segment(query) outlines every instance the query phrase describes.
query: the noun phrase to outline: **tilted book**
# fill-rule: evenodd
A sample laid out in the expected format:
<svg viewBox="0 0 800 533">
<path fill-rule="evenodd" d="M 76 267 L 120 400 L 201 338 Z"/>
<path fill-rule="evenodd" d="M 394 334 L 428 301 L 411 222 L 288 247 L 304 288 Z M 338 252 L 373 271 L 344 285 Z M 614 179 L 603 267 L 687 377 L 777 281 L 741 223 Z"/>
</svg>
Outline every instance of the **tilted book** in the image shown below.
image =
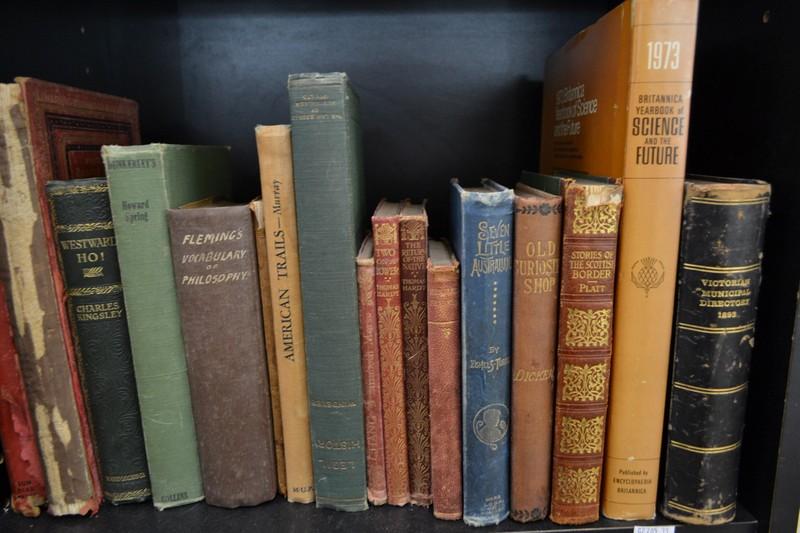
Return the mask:
<svg viewBox="0 0 800 533">
<path fill-rule="evenodd" d="M 129 144 L 139 142 L 138 106 L 130 100 L 28 78 L 18 78 L 17 83 L 0 85 L 0 126 L 5 155 L 0 161 L 4 192 L 0 214 L 4 247 L 0 271 L 9 291 L 12 320 L 46 478 L 50 513 L 56 515 L 93 513 L 98 510 L 102 493 L 69 325 L 69 321 L 45 191 L 45 182 L 56 180 L 104 176 L 99 150 L 102 144 Z"/>
<path fill-rule="evenodd" d="M 499 523 L 509 515 L 509 449 L 511 366 L 511 338 L 513 230 L 513 191 L 490 180 L 483 180 L 480 187 L 463 188 L 455 178 L 451 183 L 451 204 L 453 247 L 461 265 L 462 393 L 463 520 L 469 525 L 482 526 Z"/>
<path fill-rule="evenodd" d="M 101 472 L 103 495 L 113 504 L 145 501 L 151 494 L 125 308 L 116 249 L 116 242 L 108 194 L 108 185 L 106 179 L 89 178 L 69 181 L 51 181 L 46 186 L 70 315 L 76 351 Z"/>
<path fill-rule="evenodd" d="M 308 378 L 313 467 L 317 506 L 349 511 L 367 510 L 363 408 L 358 313 L 358 292 L 355 259 L 361 240 L 361 225 L 363 210 L 363 179 L 357 97 L 344 73 L 291 74 L 288 81 L 291 110 L 293 161 Z"/>
<path fill-rule="evenodd" d="M 374 243 L 371 233 L 364 240 L 356 258 L 359 294 L 359 313 L 364 401 L 364 417 L 366 445 L 367 478 L 368 500 L 374 505 L 382 505 L 387 503 L 386 463 L 381 386 L 381 369 L 378 340 L 378 326 L 375 281 Z"/>
<path fill-rule="evenodd" d="M 519 182 L 515 188 L 514 231 L 513 343 L 512 370 L 511 509 L 511 518 L 523 523 L 548 517 L 550 494 L 552 425 L 553 419 L 553 391 L 557 337 L 559 271 L 561 255 L 562 199 L 560 195 L 548 193 Z"/>
<path fill-rule="evenodd" d="M 372 217 L 374 244 L 376 301 L 378 324 L 378 342 L 380 358 L 384 438 L 389 445 L 385 449 L 388 504 L 402 506 L 410 502 L 408 435 L 406 415 L 406 394 L 404 373 L 400 249 L 400 211 L 403 204 L 381 200 Z"/>
<path fill-rule="evenodd" d="M 430 240 L 427 267 L 428 346 L 431 449 L 431 481 L 433 513 L 436 518 L 447 520 L 458 520 L 462 518 L 462 461 L 461 418 L 461 347 L 460 282 L 459 263 L 449 245 L 443 241 Z"/>
<path fill-rule="evenodd" d="M 103 157 L 109 179 L 109 191 L 130 337 L 154 505 L 158 510 L 203 500 L 203 490 L 180 321 L 166 213 L 168 209 L 213 196 L 224 196 L 230 189 L 229 148 L 156 144 L 129 147 L 103 146 Z"/>
<path fill-rule="evenodd" d="M 415 505 L 427 506 L 431 505 L 430 438 L 428 367 L 427 346 L 427 233 L 428 221 L 424 203 L 405 202 L 401 209 L 399 226 L 400 234 L 400 280 L 402 312 L 404 379 L 406 398 L 406 423 L 408 443 L 410 502 Z"/>
<path fill-rule="evenodd" d="M 19 357 L 14 343 L 4 283 L 0 282 L 0 399 L 0 441 L 11 490 L 10 507 L 16 512 L 29 517 L 39 516 L 41 508 L 46 502 L 45 478 L 31 418 L 25 387 L 20 367 Z"/>
<path fill-rule="evenodd" d="M 560 193 L 563 198 L 563 228 L 559 311 L 552 477 L 551 521 L 561 524 L 584 524 L 599 520 L 603 454 L 609 387 L 615 276 L 619 219 L 622 205 L 622 186 L 601 178 L 579 178 L 524 174 L 523 181 L 551 193 Z"/>
<path fill-rule="evenodd" d="M 264 224 L 263 202 L 260 197 L 249 203 L 253 218 L 253 226 L 255 238 L 262 309 L 262 314 L 266 351 L 270 401 L 271 405 L 273 436 L 275 452 L 276 474 L 279 493 L 285 496 L 287 492 L 286 481 L 286 469 L 282 422 L 281 417 L 280 392 L 277 367 L 275 339 L 272 316 L 272 303 L 269 279 L 269 267 L 267 257 L 267 248 Z"/>
<path fill-rule="evenodd" d="M 678 272 L 678 282 L 664 473 L 664 489 L 661 510 L 664 515 L 679 521 L 696 524 L 718 524 L 731 521 L 735 517 L 740 456 L 745 417 L 750 360 L 755 338 L 755 324 L 761 274 L 762 251 L 770 197 L 770 185 L 762 181 L 687 175 Z"/>
<path fill-rule="evenodd" d="M 584 31 L 580 32 L 548 59 L 545 71 L 540 171 L 550 174 L 565 170 L 619 178 L 625 186 L 625 208 L 621 219 L 615 313 L 612 378 L 602 508 L 604 516 L 615 519 L 649 519 L 655 515 L 659 464 L 670 345 L 683 184 L 685 170 L 698 0 L 627 0 Z M 642 490 L 628 491 L 632 485 Z"/>
<path fill-rule="evenodd" d="M 249 207 L 245 205 L 219 205 L 203 201 L 167 211 L 173 263 L 195 423 L 206 503 L 229 508 L 256 505 L 275 498 L 276 478 L 268 384 L 254 238 Z"/>
<path fill-rule="evenodd" d="M 259 159 L 262 196 L 265 202 L 264 219 L 273 331 L 275 340 L 275 354 L 281 398 L 283 434 L 286 470 L 287 498 L 290 502 L 309 503 L 314 501 L 314 496 L 309 418 L 307 372 L 299 257 L 290 126 L 286 125 L 256 126 L 256 139 Z"/>
</svg>

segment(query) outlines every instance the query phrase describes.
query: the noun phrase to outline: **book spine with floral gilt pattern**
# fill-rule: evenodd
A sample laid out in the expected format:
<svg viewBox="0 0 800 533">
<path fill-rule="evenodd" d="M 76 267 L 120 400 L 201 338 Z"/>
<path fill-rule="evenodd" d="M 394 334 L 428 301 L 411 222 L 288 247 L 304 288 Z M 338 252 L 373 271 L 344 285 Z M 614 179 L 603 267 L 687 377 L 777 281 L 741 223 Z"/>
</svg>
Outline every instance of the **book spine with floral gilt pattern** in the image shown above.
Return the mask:
<svg viewBox="0 0 800 533">
<path fill-rule="evenodd" d="M 556 403 L 554 425 L 551 520 L 560 524 L 583 524 L 599 520 L 600 489 L 608 396 L 608 383 L 612 342 L 612 319 L 618 227 L 623 188 L 619 185 L 578 183 L 569 178 L 562 178 L 564 206 L 561 285 L 557 358 Z"/>
<path fill-rule="evenodd" d="M 408 436 L 410 490 L 411 504 L 428 507 L 431 503 L 431 471 L 427 341 L 427 231 L 428 221 L 424 209 L 417 209 L 421 214 L 407 214 L 405 209 L 401 211 L 400 232 L 401 289 L 406 403 L 406 416 Z"/>
<path fill-rule="evenodd" d="M 407 504 L 410 499 L 406 413 L 406 403 L 404 383 L 403 339 L 401 315 L 399 214 L 385 217 L 373 217 L 372 221 L 374 238 L 376 299 L 377 307 L 384 427 L 384 440 L 390 444 L 386 448 L 386 468 L 388 504 L 401 506 Z"/>
</svg>

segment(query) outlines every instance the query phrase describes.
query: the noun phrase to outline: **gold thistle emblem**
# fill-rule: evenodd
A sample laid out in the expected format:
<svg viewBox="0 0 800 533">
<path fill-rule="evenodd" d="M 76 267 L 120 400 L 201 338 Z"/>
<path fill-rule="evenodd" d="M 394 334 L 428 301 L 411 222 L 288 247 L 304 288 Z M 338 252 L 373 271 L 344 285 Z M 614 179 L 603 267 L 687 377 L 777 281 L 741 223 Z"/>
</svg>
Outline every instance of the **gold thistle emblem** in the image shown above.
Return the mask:
<svg viewBox="0 0 800 533">
<path fill-rule="evenodd" d="M 645 290 L 645 298 L 649 295 L 650 290 L 659 287 L 664 280 L 665 275 L 665 271 L 663 263 L 659 259 L 647 256 L 637 261 L 633 265 L 631 272 L 631 279 L 635 286 Z"/>
<path fill-rule="evenodd" d="M 396 225 L 385 223 L 380 223 L 375 229 L 375 244 L 396 244 L 398 235 L 397 236 Z"/>
</svg>

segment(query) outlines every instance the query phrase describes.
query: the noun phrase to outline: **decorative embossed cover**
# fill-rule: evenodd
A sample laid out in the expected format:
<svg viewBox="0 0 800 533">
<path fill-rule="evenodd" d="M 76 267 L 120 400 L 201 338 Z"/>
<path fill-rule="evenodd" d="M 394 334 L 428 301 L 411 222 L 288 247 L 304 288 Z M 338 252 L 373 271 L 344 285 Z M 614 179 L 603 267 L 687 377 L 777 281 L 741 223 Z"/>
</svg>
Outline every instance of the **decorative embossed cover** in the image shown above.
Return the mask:
<svg viewBox="0 0 800 533">
<path fill-rule="evenodd" d="M 113 504 L 143 501 L 151 495 L 126 315 L 116 250 L 116 243 L 108 196 L 108 185 L 105 179 L 88 178 L 68 181 L 51 181 L 46 186 L 64 281 L 78 360 L 99 461 L 104 497 Z"/>
<path fill-rule="evenodd" d="M 4 284 L 0 281 L 0 399 L 0 440 L 3 456 L 11 487 L 11 507 L 16 512 L 32 518 L 40 515 L 40 507 L 46 503 L 44 473 L 35 437 L 17 351 L 14 343 Z"/>
<path fill-rule="evenodd" d="M 7 155 L 0 164 L 6 201 L 0 210 L 5 247 L 2 271 L 11 297 L 10 304 L 17 344 L 47 481 L 49 512 L 54 515 L 94 513 L 98 509 L 102 493 L 73 346 L 45 191 L 47 181 L 103 176 L 104 172 L 99 153 L 102 144 L 129 144 L 139 142 L 138 106 L 130 100 L 28 78 L 17 78 L 16 84 L 2 85 L 2 129 Z"/>
<path fill-rule="evenodd" d="M 431 481 L 434 517 L 447 520 L 462 519 L 462 459 L 461 422 L 461 365 L 460 286 L 459 263 L 449 246 L 445 242 L 432 240 L 429 244 L 429 257 L 427 265 L 428 344 L 430 405 L 431 455 Z"/>
<path fill-rule="evenodd" d="M 431 505 L 431 471 L 427 339 L 427 228 L 428 224 L 425 203 L 415 204 L 406 201 L 401 210 L 400 221 L 400 262 L 404 371 L 406 398 L 406 415 L 409 463 L 410 500 L 413 505 L 427 506 Z"/>
<path fill-rule="evenodd" d="M 515 188 L 514 289 L 513 304 L 512 407 L 511 463 L 511 518 L 517 521 L 526 522 L 544 519 L 548 516 L 550 494 L 554 367 L 557 339 L 558 288 L 561 247 L 562 198 L 519 183 Z"/>
<path fill-rule="evenodd" d="M 764 181 L 689 175 L 686 180 L 678 278 L 672 369 L 664 471 L 663 514 L 679 521 L 695 524 L 718 524 L 732 521 L 736 514 L 736 501 L 741 444 L 745 416 L 750 360 L 754 343 L 756 311 L 761 277 L 762 248 L 770 198 L 770 185 Z"/>
<path fill-rule="evenodd" d="M 378 341 L 378 330 L 375 279 L 374 244 L 371 234 L 364 239 L 356 260 L 359 292 L 359 313 L 364 399 L 364 414 L 366 442 L 367 476 L 368 500 L 374 505 L 382 505 L 387 503 L 386 467 L 383 425 L 383 414 L 381 390 L 381 371 Z"/>
<path fill-rule="evenodd" d="M 598 520 L 607 406 L 609 389 L 608 383 L 612 342 L 613 305 L 618 227 L 622 198 L 622 187 L 602 178 L 572 178 L 527 174 L 522 177 L 527 183 L 549 192 L 562 191 L 564 210 L 560 294 L 552 476 L 551 521 L 561 524 L 583 524 Z"/>
<path fill-rule="evenodd" d="M 276 491 L 275 461 L 265 352 L 254 238 L 249 207 L 245 205 L 235 206 L 190 207 L 167 210 L 173 262 L 191 392 L 192 406 L 197 433 L 205 497 L 207 504 L 231 508 L 259 504 L 274 498 Z"/>
<path fill-rule="evenodd" d="M 490 180 L 482 180 L 482 187 L 464 188 L 454 179 L 451 183 L 451 207 L 454 250 L 461 264 L 462 404 L 464 521 L 469 525 L 482 526 L 499 523 L 509 515 L 509 451 L 511 351 L 513 191 Z"/>
<path fill-rule="evenodd" d="M 378 324 L 378 340 L 381 368 L 381 387 L 383 406 L 384 438 L 388 445 L 385 449 L 388 504 L 402 506 L 410 502 L 410 486 L 408 440 L 406 413 L 406 394 L 404 374 L 401 280 L 400 237 L 400 212 L 403 204 L 381 200 L 372 217 L 372 225 L 374 241 L 376 299 Z"/>
</svg>

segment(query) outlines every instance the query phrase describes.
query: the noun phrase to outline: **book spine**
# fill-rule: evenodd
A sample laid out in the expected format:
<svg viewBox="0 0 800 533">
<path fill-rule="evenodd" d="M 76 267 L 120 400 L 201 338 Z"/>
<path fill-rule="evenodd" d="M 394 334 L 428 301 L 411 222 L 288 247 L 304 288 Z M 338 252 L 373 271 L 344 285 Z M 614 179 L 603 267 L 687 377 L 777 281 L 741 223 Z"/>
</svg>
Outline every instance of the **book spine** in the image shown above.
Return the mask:
<svg viewBox="0 0 800 533">
<path fill-rule="evenodd" d="M 169 203 L 167 188 L 167 159 L 162 149 L 145 147 L 139 152 L 104 151 L 104 161 L 107 170 L 112 215 L 117 241 L 117 247 L 136 380 L 154 507 L 161 509 L 192 503 L 204 499 L 186 365 L 185 349 L 180 327 L 180 318 L 171 258 L 166 213 Z"/>
<path fill-rule="evenodd" d="M 457 261 L 446 267 L 434 267 L 429 261 L 427 270 L 428 340 L 431 448 L 431 482 L 434 517 L 447 520 L 457 520 L 462 518 L 461 368 L 460 303 L 460 278 Z"/>
<path fill-rule="evenodd" d="M 2 274 L 10 295 L 10 307 L 13 328 L 46 480 L 49 514 L 61 515 L 94 513 L 98 510 L 102 496 L 81 388 L 65 310 L 62 299 L 63 289 L 49 227 L 43 188 L 39 189 L 33 161 L 34 155 L 30 144 L 26 113 L 19 86 L 15 84 L 0 84 L 0 154 L 0 169 L 4 178 L 0 214 L 3 241 Z"/>
<path fill-rule="evenodd" d="M 515 196 L 514 235 L 514 256 L 512 392 L 512 425 L 514 432 L 511 444 L 511 518 L 521 523 L 547 518 L 549 512 L 551 459 L 551 443 L 553 423 L 553 388 L 557 333 L 562 201 L 561 197 L 539 198 Z"/>
<path fill-rule="evenodd" d="M 259 126 L 256 131 L 260 165 L 262 195 L 265 200 L 264 220 L 270 281 L 277 368 L 281 391 L 282 419 L 286 458 L 287 498 L 289 502 L 309 503 L 314 501 L 314 495 L 308 405 L 307 371 L 299 258 L 290 126 Z"/>
<path fill-rule="evenodd" d="M 400 216 L 400 264 L 405 392 L 406 396 L 406 422 L 408 443 L 410 500 L 413 505 L 427 506 L 431 505 L 431 475 L 429 393 L 427 338 L 427 216 Z"/>
<path fill-rule="evenodd" d="M 739 462 L 746 407 L 747 383 L 754 340 L 756 311 L 761 274 L 761 260 L 765 227 L 769 204 L 769 185 L 747 187 L 734 192 L 726 186 L 687 183 L 680 255 L 675 323 L 675 336 L 664 470 L 663 514 L 676 520 L 696 524 L 718 524 L 728 522 L 735 518 Z"/>
<path fill-rule="evenodd" d="M 362 388 L 355 258 L 360 242 L 360 226 L 363 208 L 363 186 L 357 100 L 344 75 L 296 75 L 289 78 L 289 94 L 292 122 L 292 140 L 304 323 L 306 330 L 313 333 L 306 336 L 306 345 L 313 467 L 317 506 L 349 511 L 367 510 Z"/>
<path fill-rule="evenodd" d="M 35 437 L 17 351 L 14 343 L 4 283 L 0 283 L 0 399 L 0 440 L 11 489 L 11 506 L 14 511 L 28 517 L 40 516 L 40 508 L 46 501 L 44 473 Z"/>
<path fill-rule="evenodd" d="M 620 229 L 620 243 L 614 329 L 613 364 L 602 506 L 603 514 L 612 519 L 651 519 L 655 514 L 670 345 L 689 119 L 698 1 L 690 0 L 666 3 L 655 0 L 633 0 L 629 5 L 630 20 L 624 21 L 625 31 L 630 31 L 630 65 L 627 101 L 626 133 L 622 176 L 625 189 L 625 212 Z M 651 146 L 647 129 L 655 120 L 663 120 L 670 125 L 658 146 Z M 651 107 L 642 103 L 670 101 L 657 119 L 653 119 Z"/>
<path fill-rule="evenodd" d="M 65 181 L 52 181 L 47 184 L 47 190 L 74 337 L 80 373 L 83 381 L 94 439 L 100 463 L 104 498 L 114 504 L 143 501 L 151 496 L 129 337 L 106 181 L 102 178 Z"/>
<path fill-rule="evenodd" d="M 460 226 L 454 244 L 461 265 L 462 391 L 462 421 L 464 522 L 472 526 L 485 526 L 503 521 L 509 515 L 509 451 L 511 340 L 513 193 L 508 191 L 508 195 L 498 198 L 485 199 L 476 193 L 464 192 L 463 197 L 457 193 L 454 204 L 457 208 L 456 223 Z"/>
<path fill-rule="evenodd" d="M 379 352 L 374 258 L 359 258 L 357 265 L 359 296 L 359 309 L 364 399 L 364 411 L 366 442 L 368 500 L 374 505 L 383 505 L 387 503 L 386 467 L 383 424 L 383 412 L 381 392 L 381 370 Z"/>
<path fill-rule="evenodd" d="M 231 508 L 256 505 L 275 498 L 276 483 L 271 413 L 267 391 L 268 385 L 254 239 L 248 206 L 171 209 L 167 212 L 182 331 L 185 344 L 193 413 L 197 432 L 205 498 L 207 504 Z"/>
<path fill-rule="evenodd" d="M 265 338 L 270 401 L 272 414 L 273 432 L 278 491 L 283 497 L 287 495 L 285 457 L 278 376 L 276 354 L 275 334 L 273 329 L 271 292 L 269 278 L 269 268 L 266 255 L 267 251 L 266 237 L 263 222 L 263 205 L 261 200 L 251 201 L 251 210 L 254 216 L 254 229 L 258 267 L 264 334 Z"/>
<path fill-rule="evenodd" d="M 561 524 L 585 524 L 599 519 L 600 492 L 608 399 L 608 382 L 612 344 L 613 304 L 618 228 L 622 194 L 622 186 L 570 184 L 564 190 L 564 208 L 561 288 L 559 308 L 559 321 L 552 475 L 553 493 L 550 517 L 553 522 Z"/>
<path fill-rule="evenodd" d="M 391 445 L 386 447 L 386 468 L 388 504 L 402 506 L 410 502 L 408 439 L 406 416 L 406 401 L 404 374 L 400 254 L 399 216 L 379 217 L 372 216 L 374 243 L 376 299 L 378 323 L 378 340 L 381 368 L 381 386 L 383 407 L 384 439 Z"/>
</svg>

